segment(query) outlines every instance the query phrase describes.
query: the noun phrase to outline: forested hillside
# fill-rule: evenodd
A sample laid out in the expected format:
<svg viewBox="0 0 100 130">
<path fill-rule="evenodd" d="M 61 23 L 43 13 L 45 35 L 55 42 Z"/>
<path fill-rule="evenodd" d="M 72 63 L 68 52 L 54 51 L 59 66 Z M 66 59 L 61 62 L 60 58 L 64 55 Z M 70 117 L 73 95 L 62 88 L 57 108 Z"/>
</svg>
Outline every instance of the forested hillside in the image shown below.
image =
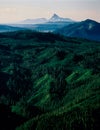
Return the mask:
<svg viewBox="0 0 100 130">
<path fill-rule="evenodd" d="M 63 35 L 72 37 L 83 38 L 90 40 L 100 41 L 100 23 L 90 19 L 88 19 L 86 20 L 72 24 L 69 25 L 59 29 L 54 32 L 59 33 Z"/>
<path fill-rule="evenodd" d="M 100 88 L 99 90 L 100 82 L 100 42 L 96 42 L 78 38 L 70 38 L 50 33 L 41 33 L 30 31 L 18 31 L 16 32 L 4 33 L 0 33 L 0 130 L 15 130 L 13 129 L 20 130 L 99 130 L 100 104 Z"/>
</svg>

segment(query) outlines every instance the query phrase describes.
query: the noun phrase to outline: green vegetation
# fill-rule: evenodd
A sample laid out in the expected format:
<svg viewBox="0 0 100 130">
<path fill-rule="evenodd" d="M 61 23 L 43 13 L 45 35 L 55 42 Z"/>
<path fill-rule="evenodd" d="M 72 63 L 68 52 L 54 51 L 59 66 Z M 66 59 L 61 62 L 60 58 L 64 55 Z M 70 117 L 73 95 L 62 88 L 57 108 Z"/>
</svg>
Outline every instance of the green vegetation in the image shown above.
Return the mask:
<svg viewBox="0 0 100 130">
<path fill-rule="evenodd" d="M 100 88 L 99 90 L 100 82 L 100 42 L 96 42 L 83 39 L 73 38 L 69 38 L 55 34 L 49 33 L 41 33 L 30 31 L 19 31 L 15 32 L 5 33 L 0 33 L 0 129 L 3 130 L 9 129 L 10 130 L 52 130 L 50 129 L 57 130 L 99 130 L 99 121 L 100 111 L 99 113 L 100 105 Z"/>
</svg>

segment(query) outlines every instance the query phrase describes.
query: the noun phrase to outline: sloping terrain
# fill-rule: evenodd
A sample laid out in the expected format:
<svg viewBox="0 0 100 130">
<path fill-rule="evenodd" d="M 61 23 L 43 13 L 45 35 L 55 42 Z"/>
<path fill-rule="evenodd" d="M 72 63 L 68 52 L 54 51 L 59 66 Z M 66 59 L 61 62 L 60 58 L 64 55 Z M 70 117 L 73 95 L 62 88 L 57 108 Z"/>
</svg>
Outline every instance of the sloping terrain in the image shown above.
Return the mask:
<svg viewBox="0 0 100 130">
<path fill-rule="evenodd" d="M 66 36 L 74 37 L 78 37 L 92 40 L 99 41 L 100 41 L 100 23 L 98 23 L 98 22 L 88 19 L 87 20 L 80 22 L 72 24 L 71 24 L 55 31 L 58 33 L 63 34 Z"/>
<path fill-rule="evenodd" d="M 9 25 L 4 25 L 0 24 L 0 32 L 10 32 L 14 31 L 25 30 L 24 28 L 18 27 L 13 27 Z"/>
<path fill-rule="evenodd" d="M 100 42 L 96 42 L 77 38 L 68 38 L 50 33 L 40 33 L 29 31 L 17 31 L 19 32 L 4 33 L 0 33 L 0 112 L 2 116 L 0 116 L 0 129 L 3 130 L 9 129 L 10 130 L 47 130 L 67 130 L 99 130 L 99 125 L 100 111 L 99 113 L 100 105 L 100 88 L 99 90 L 100 82 Z"/>
</svg>

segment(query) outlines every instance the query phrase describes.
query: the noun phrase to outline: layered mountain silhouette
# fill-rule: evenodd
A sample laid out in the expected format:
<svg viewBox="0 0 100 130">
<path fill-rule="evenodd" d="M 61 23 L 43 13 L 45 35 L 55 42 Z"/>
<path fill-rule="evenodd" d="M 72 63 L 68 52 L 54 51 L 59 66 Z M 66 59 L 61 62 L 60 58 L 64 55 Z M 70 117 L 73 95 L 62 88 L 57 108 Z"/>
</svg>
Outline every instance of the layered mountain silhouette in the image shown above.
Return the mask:
<svg viewBox="0 0 100 130">
<path fill-rule="evenodd" d="M 59 29 L 70 24 L 74 23 L 75 21 L 68 18 L 63 18 L 59 16 L 56 14 L 55 14 L 49 19 L 48 19 L 46 23 L 42 24 L 40 24 L 34 27 L 35 30 L 43 32 L 52 32 L 56 30 L 57 29 Z"/>
<path fill-rule="evenodd" d="M 49 19 L 44 18 L 30 19 L 26 19 L 18 23 L 21 24 L 41 24 L 49 22 L 72 22 L 74 21 L 68 18 L 64 18 L 57 15 L 58 14 L 53 14 L 53 16 Z"/>
<path fill-rule="evenodd" d="M 49 19 L 43 18 L 31 19 L 27 19 L 17 23 L 10 24 L 10 26 L 16 27 L 20 27 L 23 28 L 37 31 L 42 32 L 54 32 L 54 31 L 70 24 L 74 23 L 75 21 L 68 18 L 63 18 L 57 15 L 58 14 L 53 14 L 51 18 Z"/>
<path fill-rule="evenodd" d="M 64 35 L 70 37 L 76 37 L 83 38 L 87 39 L 92 40 L 100 41 L 100 23 L 97 22 L 93 20 L 89 19 L 79 22 L 77 22 L 69 18 L 63 18 L 57 15 L 58 14 L 53 14 L 53 16 L 49 19 L 44 18 L 32 19 L 27 19 L 16 24 L 2 25 L 0 25 L 0 32 L 15 31 L 19 30 L 23 30 L 24 28 L 24 30 L 28 29 L 29 30 L 33 30 L 41 32 L 48 32 L 61 33 L 59 34 Z"/>
<path fill-rule="evenodd" d="M 100 42 L 100 23 L 97 22 L 90 19 L 87 19 L 87 20 L 80 22 L 69 25 L 57 30 L 56 32 L 62 34 L 66 36 L 73 37 L 77 37 L 84 38 L 92 40 L 99 40 Z"/>
</svg>

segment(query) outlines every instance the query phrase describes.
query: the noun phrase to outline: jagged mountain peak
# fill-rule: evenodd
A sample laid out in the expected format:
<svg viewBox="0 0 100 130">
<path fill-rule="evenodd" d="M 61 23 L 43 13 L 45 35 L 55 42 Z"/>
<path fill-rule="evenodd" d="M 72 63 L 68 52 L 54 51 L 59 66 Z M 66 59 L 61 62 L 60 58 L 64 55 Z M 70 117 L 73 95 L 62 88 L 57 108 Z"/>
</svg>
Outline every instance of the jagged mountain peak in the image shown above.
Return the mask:
<svg viewBox="0 0 100 130">
<path fill-rule="evenodd" d="M 56 14 L 54 13 L 52 17 L 50 18 L 61 18 Z"/>
<path fill-rule="evenodd" d="M 54 13 L 53 15 L 49 20 L 49 22 L 72 22 L 74 21 L 68 18 L 65 18 L 61 17 L 58 15 Z"/>
</svg>

